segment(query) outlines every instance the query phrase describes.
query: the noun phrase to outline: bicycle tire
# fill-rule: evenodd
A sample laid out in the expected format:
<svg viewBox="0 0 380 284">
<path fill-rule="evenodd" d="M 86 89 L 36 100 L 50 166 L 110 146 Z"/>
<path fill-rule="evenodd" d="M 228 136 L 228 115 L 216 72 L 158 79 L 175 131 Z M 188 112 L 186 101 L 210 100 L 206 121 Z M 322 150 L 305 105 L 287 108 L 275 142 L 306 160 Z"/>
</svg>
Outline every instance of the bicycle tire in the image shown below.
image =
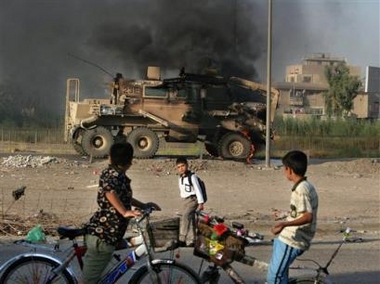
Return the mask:
<svg viewBox="0 0 380 284">
<path fill-rule="evenodd" d="M 324 284 L 327 283 L 322 280 L 316 280 L 315 278 L 311 277 L 299 277 L 301 278 L 296 278 L 291 280 L 289 283 L 290 284 Z"/>
<path fill-rule="evenodd" d="M 13 263 L 9 265 L 6 270 L 2 274 L 0 280 L 0 284 L 14 284 L 18 283 L 39 284 L 44 284 L 48 283 L 48 278 L 51 274 L 52 270 L 60 265 L 58 262 L 52 259 L 41 256 L 27 256 L 18 259 Z M 54 279 L 52 283 L 57 284 L 72 284 L 76 283 L 75 279 L 71 275 L 67 269 L 65 269 Z"/>
<path fill-rule="evenodd" d="M 189 267 L 171 260 L 167 261 L 163 260 L 156 261 L 152 265 L 152 269 L 158 273 L 160 282 L 167 284 L 201 284 L 200 280 L 196 273 Z M 154 283 L 152 279 L 152 275 L 146 265 L 144 265 L 137 270 L 130 279 L 129 284 L 150 284 Z"/>
</svg>

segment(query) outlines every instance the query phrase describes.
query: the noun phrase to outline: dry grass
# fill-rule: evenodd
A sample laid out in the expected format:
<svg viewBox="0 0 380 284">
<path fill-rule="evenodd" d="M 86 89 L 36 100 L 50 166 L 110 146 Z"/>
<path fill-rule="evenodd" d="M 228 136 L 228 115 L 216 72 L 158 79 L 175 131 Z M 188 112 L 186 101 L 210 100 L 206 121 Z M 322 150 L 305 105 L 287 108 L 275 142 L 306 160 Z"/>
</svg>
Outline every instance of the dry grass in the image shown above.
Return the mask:
<svg viewBox="0 0 380 284">
<path fill-rule="evenodd" d="M 40 154 L 47 154 L 51 155 L 58 154 L 77 154 L 73 148 L 70 144 L 58 144 L 40 143 L 34 144 L 36 143 L 13 142 L 0 142 L 0 153 L 20 153 L 24 152 Z"/>
</svg>

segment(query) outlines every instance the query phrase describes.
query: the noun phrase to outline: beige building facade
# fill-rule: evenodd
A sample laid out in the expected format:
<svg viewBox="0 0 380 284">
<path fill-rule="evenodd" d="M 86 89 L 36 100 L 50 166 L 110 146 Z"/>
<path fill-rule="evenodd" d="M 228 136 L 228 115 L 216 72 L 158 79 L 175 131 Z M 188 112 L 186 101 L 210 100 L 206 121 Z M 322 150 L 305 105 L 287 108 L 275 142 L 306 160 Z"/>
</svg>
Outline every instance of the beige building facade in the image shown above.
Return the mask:
<svg viewBox="0 0 380 284">
<path fill-rule="evenodd" d="M 274 85 L 280 92 L 280 96 L 278 109 L 278 113 L 285 116 L 290 115 L 298 118 L 313 116 L 323 117 L 326 115 L 324 98 L 323 93 L 328 90 L 329 86 L 326 77 L 324 73 L 327 66 L 335 66 L 341 63 L 345 63 L 349 69 L 351 75 L 356 76 L 360 78 L 361 74 L 361 68 L 357 66 L 350 66 L 345 58 L 333 57 L 325 53 L 319 53 L 304 58 L 301 64 L 292 65 L 286 66 L 285 82 L 275 83 Z M 363 90 L 354 100 L 354 106 L 352 113 L 359 118 L 379 118 L 379 96 L 373 93 L 368 93 Z"/>
</svg>

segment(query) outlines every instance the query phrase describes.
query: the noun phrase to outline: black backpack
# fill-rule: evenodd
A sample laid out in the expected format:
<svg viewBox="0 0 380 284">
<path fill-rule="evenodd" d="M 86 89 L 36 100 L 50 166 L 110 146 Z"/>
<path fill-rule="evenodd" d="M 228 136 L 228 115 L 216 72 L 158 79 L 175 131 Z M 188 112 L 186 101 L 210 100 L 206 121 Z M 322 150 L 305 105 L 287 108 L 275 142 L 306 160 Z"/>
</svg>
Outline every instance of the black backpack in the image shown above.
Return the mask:
<svg viewBox="0 0 380 284">
<path fill-rule="evenodd" d="M 200 177 L 196 175 L 196 176 L 198 179 L 198 183 L 199 183 L 204 202 L 205 204 L 207 201 L 207 194 L 206 187 L 204 182 Z M 194 186 L 192 184 L 191 177 L 194 173 L 192 172 L 191 171 L 188 175 L 189 182 L 190 186 Z"/>
</svg>

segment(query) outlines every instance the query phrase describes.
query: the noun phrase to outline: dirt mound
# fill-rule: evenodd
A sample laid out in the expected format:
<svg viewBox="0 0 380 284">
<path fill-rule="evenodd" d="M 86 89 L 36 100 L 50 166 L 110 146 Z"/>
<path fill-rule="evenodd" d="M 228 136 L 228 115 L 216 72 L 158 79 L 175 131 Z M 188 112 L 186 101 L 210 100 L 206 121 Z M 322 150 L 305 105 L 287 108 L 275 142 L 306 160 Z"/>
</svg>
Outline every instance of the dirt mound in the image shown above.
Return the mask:
<svg viewBox="0 0 380 284">
<path fill-rule="evenodd" d="M 328 168 L 332 170 L 334 172 L 348 174 L 372 175 L 379 175 L 380 173 L 380 159 L 355 159 L 357 160 L 346 161 L 342 161 L 330 162 L 327 164 Z"/>
</svg>

